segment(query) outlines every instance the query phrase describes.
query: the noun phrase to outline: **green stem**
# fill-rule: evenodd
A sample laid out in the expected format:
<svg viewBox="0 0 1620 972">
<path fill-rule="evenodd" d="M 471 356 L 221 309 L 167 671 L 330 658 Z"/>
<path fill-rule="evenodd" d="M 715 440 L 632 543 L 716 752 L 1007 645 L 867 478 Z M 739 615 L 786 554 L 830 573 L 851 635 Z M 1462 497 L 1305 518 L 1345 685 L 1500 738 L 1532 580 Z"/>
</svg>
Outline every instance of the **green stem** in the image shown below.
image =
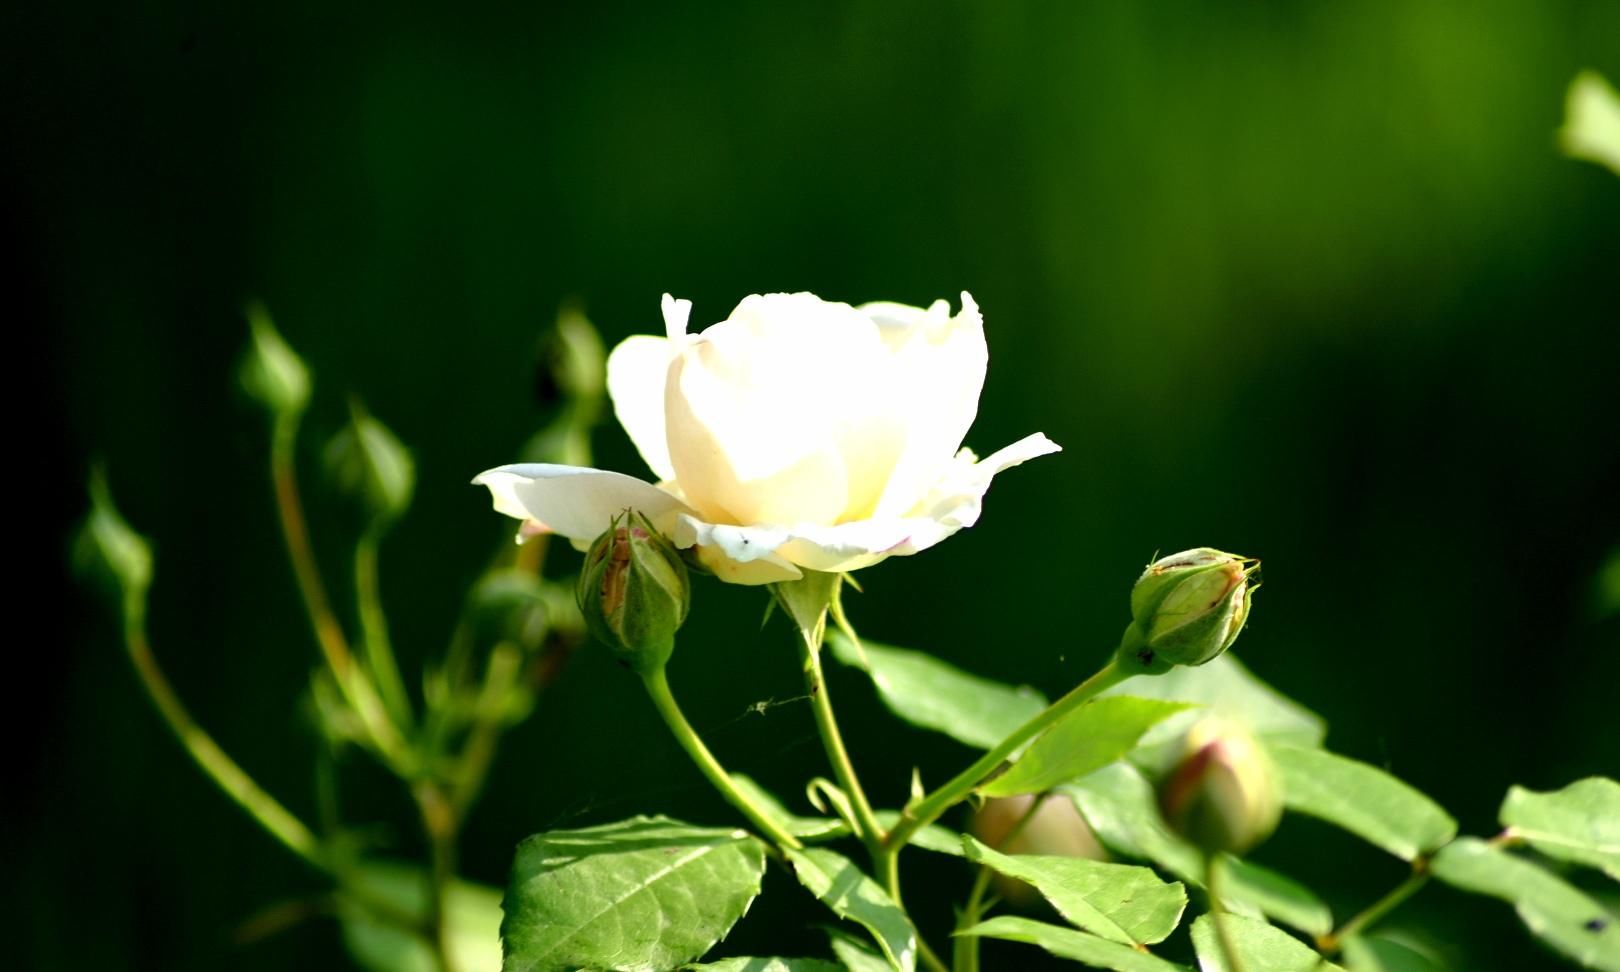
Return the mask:
<svg viewBox="0 0 1620 972">
<path fill-rule="evenodd" d="M 884 839 L 885 850 L 892 855 L 904 847 L 919 829 L 933 822 L 947 810 L 963 800 L 1007 759 L 1029 740 L 1072 711 L 1130 676 L 1111 661 L 1067 694 L 1027 722 L 962 772 L 920 801 L 906 808 L 894 827 Z"/>
<path fill-rule="evenodd" d="M 1423 857 L 1414 861 L 1414 871 L 1403 882 L 1319 942 L 1319 949 L 1326 954 L 1333 954 L 1341 948 L 1344 940 L 1355 935 L 1382 918 L 1424 887 L 1428 883 L 1430 876 Z"/>
<path fill-rule="evenodd" d="M 1217 937 L 1224 959 L 1227 972 L 1243 972 L 1242 960 L 1230 933 L 1227 923 L 1228 912 L 1224 905 L 1220 888 L 1224 881 L 1221 875 L 1224 869 L 1216 854 L 1208 854 L 1205 860 L 1205 883 L 1210 902 L 1211 913 Z"/>
<path fill-rule="evenodd" d="M 801 627 L 799 642 L 806 684 L 819 734 L 836 779 L 851 800 L 857 832 L 855 836 L 867 846 L 876 864 L 883 858 L 882 849 L 883 832 L 857 776 L 837 723 L 820 660 L 821 628 L 813 630 Z"/>
<path fill-rule="evenodd" d="M 271 472 L 278 515 L 292 568 L 319 647 L 341 693 L 358 715 L 376 749 L 395 769 L 403 771 L 411 761 L 396 728 L 389 720 L 375 689 L 357 668 L 341 628 L 330 607 L 313 553 L 297 484 L 295 461 L 295 447 L 299 418 L 295 413 L 277 416 L 272 433 Z"/>
<path fill-rule="evenodd" d="M 356 543 L 354 565 L 356 599 L 368 666 L 382 700 L 397 725 L 408 726 L 413 721 L 412 706 L 390 640 L 385 612 L 381 603 L 378 563 L 378 551 L 382 530 L 379 524 L 367 528 Z"/>
<path fill-rule="evenodd" d="M 521 676 L 521 651 L 514 643 L 498 642 L 491 651 L 484 682 L 474 707 L 476 714 L 457 761 L 456 785 L 451 796 L 451 803 L 457 820 L 463 820 L 482 789 L 493 761 L 503 729 L 501 710 L 514 685 Z"/>
<path fill-rule="evenodd" d="M 457 823 L 452 807 L 436 784 L 423 781 L 413 786 L 412 791 L 419 809 L 430 856 L 426 921 L 427 938 L 441 972 L 458 972 L 449 947 L 446 920 L 446 901 L 450 883 L 454 875 Z"/>
<path fill-rule="evenodd" d="M 330 871 L 324 850 L 310 829 L 267 792 L 224 752 L 212 738 L 194 722 L 157 663 L 145 630 L 145 607 L 142 591 L 129 591 L 124 597 L 124 637 L 129 656 L 142 685 L 168 727 L 206 775 L 261 826 L 284 846 L 312 866 L 324 872 Z"/>
<path fill-rule="evenodd" d="M 716 790 L 759 830 L 780 846 L 796 849 L 802 848 L 802 842 L 782 828 L 780 824 L 736 787 L 730 776 L 708 749 L 681 711 L 670 689 L 664 668 L 660 667 L 642 675 L 644 684 L 655 707 L 681 746 Z"/>
</svg>

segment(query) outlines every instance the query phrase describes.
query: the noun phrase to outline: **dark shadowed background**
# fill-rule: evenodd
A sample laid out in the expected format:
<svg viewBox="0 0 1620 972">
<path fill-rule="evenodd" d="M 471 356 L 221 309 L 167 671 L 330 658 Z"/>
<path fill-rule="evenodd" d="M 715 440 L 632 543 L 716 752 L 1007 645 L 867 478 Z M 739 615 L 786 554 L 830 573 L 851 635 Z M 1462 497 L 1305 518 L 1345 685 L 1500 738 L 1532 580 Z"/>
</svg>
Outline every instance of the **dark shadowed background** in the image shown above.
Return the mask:
<svg viewBox="0 0 1620 972">
<path fill-rule="evenodd" d="M 12 420 L 26 496 L 12 513 L 41 544 L 20 565 L 51 595 L 13 594 L 8 712 L 23 743 L 5 791 L 8 950 L 28 969 L 344 968 L 335 925 L 318 921 L 245 948 L 231 936 L 261 906 L 315 892 L 322 883 L 252 827 L 187 763 L 135 687 L 105 600 L 66 578 L 66 538 L 91 460 L 104 459 L 126 515 L 158 544 L 152 619 L 157 652 L 204 725 L 275 793 L 308 814 L 314 742 L 296 706 L 315 660 L 267 500 L 264 421 L 233 388 L 246 298 L 262 297 L 318 379 L 303 453 L 318 545 L 340 579 L 349 529 L 314 477 L 316 445 L 341 424 L 352 389 L 415 450 L 421 479 L 415 509 L 384 547 L 384 589 L 406 665 L 441 652 L 466 585 L 510 528 L 467 479 L 510 458 L 537 426 L 533 346 L 564 300 L 579 300 L 609 340 L 658 329 L 663 291 L 694 300 L 694 325 L 712 323 L 748 293 L 808 289 L 830 299 L 926 302 L 970 290 L 984 311 L 992 363 L 971 445 L 983 452 L 1040 429 L 1066 449 L 997 480 L 980 524 L 931 552 L 865 570 L 853 617 L 870 637 L 926 649 L 975 672 L 1060 693 L 1098 664 L 1125 622 L 1128 585 L 1153 552 L 1207 544 L 1264 557 L 1266 585 L 1239 651 L 1256 672 L 1326 715 L 1335 749 L 1389 768 L 1439 798 L 1471 833 L 1489 833 L 1508 784 L 1547 788 L 1620 767 L 1620 619 L 1593 617 L 1592 577 L 1620 537 L 1616 308 L 1620 306 L 1620 178 L 1556 152 L 1564 88 L 1582 67 L 1620 78 L 1620 5 L 1607 2 L 1389 3 L 1346 4 L 816 3 L 733 9 L 597 4 L 432 14 L 333 13 L 324 3 L 245 9 L 10 9 L 0 15 L 5 233 L 13 238 L 12 360 L 26 390 Z M 657 811 L 712 824 L 733 819 L 667 738 L 634 680 L 588 651 L 508 742 L 464 846 L 467 874 L 501 884 L 515 842 L 533 831 Z M 802 702 L 745 715 L 750 704 L 800 692 L 787 629 L 759 629 L 763 592 L 702 583 L 670 679 L 726 761 L 788 792 L 821 758 Z M 859 679 L 837 671 L 831 685 L 874 798 L 901 801 L 912 765 L 937 782 L 968 754 L 888 718 Z M 1461 968 L 1527 969 L 1547 963 L 1504 906 L 1431 889 L 1396 920 L 1447 945 Z M 1348 914 L 1399 880 L 1402 865 L 1311 822 L 1291 819 L 1258 857 L 1339 892 L 1330 902 Z M 733 937 L 739 949 L 819 952 L 813 905 L 779 875 Z M 411 820 L 385 777 L 359 772 L 347 790 L 350 809 L 411 850 Z M 917 854 L 915 885 L 952 887 L 921 918 L 937 941 L 968 881 L 956 862 Z M 600 428 L 598 464 L 644 473 L 620 430 Z M 1034 961 L 1027 950 L 987 952 L 987 964 Z"/>
</svg>

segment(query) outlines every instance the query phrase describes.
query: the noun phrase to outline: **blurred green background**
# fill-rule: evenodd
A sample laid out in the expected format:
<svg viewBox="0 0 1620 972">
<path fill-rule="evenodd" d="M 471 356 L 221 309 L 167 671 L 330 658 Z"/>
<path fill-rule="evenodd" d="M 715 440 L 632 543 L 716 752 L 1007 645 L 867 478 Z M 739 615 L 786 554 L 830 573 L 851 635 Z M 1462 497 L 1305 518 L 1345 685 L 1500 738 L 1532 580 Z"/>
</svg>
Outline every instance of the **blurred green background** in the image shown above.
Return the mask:
<svg viewBox="0 0 1620 972">
<path fill-rule="evenodd" d="M 663 291 L 694 300 L 694 325 L 720 319 L 744 294 L 781 290 L 920 303 L 968 289 L 983 307 L 993 360 L 971 445 L 983 452 L 1040 429 L 1067 450 L 998 479 L 980 525 L 935 550 L 866 570 L 851 613 L 869 637 L 928 649 L 973 671 L 1059 693 L 1098 664 L 1126 619 L 1127 586 L 1151 554 L 1206 543 L 1264 557 L 1266 587 L 1239 652 L 1258 673 L 1327 716 L 1335 749 L 1389 768 L 1439 798 L 1472 833 L 1489 833 L 1508 784 L 1547 788 L 1620 767 L 1620 619 L 1594 613 L 1591 580 L 1619 537 L 1620 178 L 1555 151 L 1565 85 L 1585 66 L 1620 79 L 1620 3 L 812 3 L 729 7 L 598 4 L 424 13 L 342 13 L 329 5 L 11 8 L 2 15 L 7 233 L 17 239 L 13 366 L 42 385 L 12 422 L 35 457 L 24 517 L 64 611 L 13 601 L 13 622 L 57 631 L 26 650 L 41 673 L 8 677 L 25 745 L 6 798 L 8 948 L 29 969 L 345 968 L 334 924 L 320 921 L 244 947 L 232 935 L 262 905 L 311 893 L 322 883 L 256 831 L 186 762 L 136 689 L 105 601 L 65 577 L 65 539 L 91 458 L 104 458 L 124 511 L 159 549 L 152 619 L 157 652 L 204 725 L 274 792 L 308 816 L 314 742 L 295 705 L 316 659 L 274 528 L 264 467 L 265 423 L 232 387 L 246 297 L 262 297 L 318 377 L 304 458 L 318 545 L 339 580 L 350 527 L 313 478 L 316 445 L 341 424 L 352 389 L 415 450 L 421 479 L 415 509 L 384 547 L 383 583 L 406 664 L 440 653 L 466 585 L 510 528 L 467 479 L 514 456 L 543 416 L 534 396 L 534 342 L 564 300 L 577 299 L 610 340 L 657 329 Z M 530 832 L 656 811 L 716 824 L 732 818 L 681 757 L 629 676 L 587 651 L 505 747 L 464 849 L 467 874 L 500 884 L 515 843 Z M 703 583 L 670 679 L 724 758 L 785 791 L 822 762 L 803 703 L 745 715 L 750 703 L 800 694 L 787 629 L 759 627 L 763 593 Z M 870 790 L 898 803 L 914 763 L 936 782 L 967 754 L 890 720 L 859 679 L 838 671 L 831 682 Z M 1505 907 L 1431 889 L 1398 916 L 1470 969 L 1549 967 Z M 1312 822 L 1291 819 L 1259 856 L 1327 888 L 1346 915 L 1398 881 L 1402 865 Z M 820 952 L 813 907 L 779 875 L 733 937 L 740 949 Z M 345 798 L 409 852 L 411 818 L 383 775 L 359 770 Z M 921 918 L 937 941 L 968 881 L 956 862 L 915 855 L 913 885 L 960 888 Z M 602 427 L 598 464 L 644 473 L 622 432 Z M 987 953 L 987 963 L 1034 963 L 1026 951 Z"/>
</svg>

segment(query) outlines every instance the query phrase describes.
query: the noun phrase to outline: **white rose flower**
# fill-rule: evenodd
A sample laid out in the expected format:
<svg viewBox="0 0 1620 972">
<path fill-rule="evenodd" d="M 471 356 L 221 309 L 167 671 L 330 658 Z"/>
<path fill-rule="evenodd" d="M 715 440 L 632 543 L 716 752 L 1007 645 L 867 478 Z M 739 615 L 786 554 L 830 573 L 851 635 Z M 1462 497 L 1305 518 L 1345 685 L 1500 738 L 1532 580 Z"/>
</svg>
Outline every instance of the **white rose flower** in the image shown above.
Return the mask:
<svg viewBox="0 0 1620 972">
<path fill-rule="evenodd" d="M 982 497 L 998 471 L 1060 449 L 1042 434 L 1033 434 L 981 460 L 960 446 L 976 414 L 988 359 L 980 312 L 967 292 L 955 317 L 943 299 L 924 309 L 886 302 L 852 306 L 803 293 L 749 296 L 725 320 L 689 336 L 690 301 L 662 298 L 667 337 L 632 336 L 619 345 L 607 360 L 607 384 L 618 418 L 659 481 L 657 485 L 611 471 L 551 464 L 516 464 L 488 470 L 473 481 L 491 489 L 496 511 L 540 524 L 586 546 L 626 508 L 638 511 L 723 580 L 746 585 L 797 580 L 804 571 L 846 572 L 930 547 L 979 519 Z"/>
</svg>

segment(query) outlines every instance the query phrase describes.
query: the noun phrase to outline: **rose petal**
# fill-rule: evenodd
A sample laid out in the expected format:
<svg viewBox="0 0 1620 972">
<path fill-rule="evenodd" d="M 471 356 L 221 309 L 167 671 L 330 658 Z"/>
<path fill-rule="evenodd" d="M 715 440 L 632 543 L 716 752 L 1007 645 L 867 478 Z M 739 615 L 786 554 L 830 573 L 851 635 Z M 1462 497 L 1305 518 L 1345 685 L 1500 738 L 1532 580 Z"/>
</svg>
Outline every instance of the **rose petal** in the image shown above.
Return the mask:
<svg viewBox="0 0 1620 972">
<path fill-rule="evenodd" d="M 675 345 L 670 339 L 637 334 L 620 343 L 609 356 L 607 362 L 607 387 L 617 418 L 649 467 L 660 480 L 673 480 L 675 475 L 668 451 L 664 410 L 665 386 Z"/>
<path fill-rule="evenodd" d="M 671 342 L 679 343 L 686 335 L 690 312 L 692 305 L 691 300 L 677 299 L 666 293 L 662 296 L 661 309 L 666 328 L 666 335 Z"/>
<path fill-rule="evenodd" d="M 710 523 L 688 514 L 676 516 L 671 537 L 677 548 L 695 548 L 699 559 L 708 569 L 727 582 L 748 585 L 766 584 L 798 579 L 803 572 L 774 552 L 787 538 L 786 531 L 769 527 L 743 527 Z"/>
<path fill-rule="evenodd" d="M 577 542 L 590 542 L 609 527 L 613 517 L 627 509 L 638 510 L 662 530 L 673 520 L 673 515 L 687 509 L 679 500 L 651 484 L 620 473 L 589 468 L 549 464 L 513 464 L 482 472 L 473 482 L 490 488 L 496 510 L 508 515 L 539 520 L 555 532 Z"/>
</svg>

